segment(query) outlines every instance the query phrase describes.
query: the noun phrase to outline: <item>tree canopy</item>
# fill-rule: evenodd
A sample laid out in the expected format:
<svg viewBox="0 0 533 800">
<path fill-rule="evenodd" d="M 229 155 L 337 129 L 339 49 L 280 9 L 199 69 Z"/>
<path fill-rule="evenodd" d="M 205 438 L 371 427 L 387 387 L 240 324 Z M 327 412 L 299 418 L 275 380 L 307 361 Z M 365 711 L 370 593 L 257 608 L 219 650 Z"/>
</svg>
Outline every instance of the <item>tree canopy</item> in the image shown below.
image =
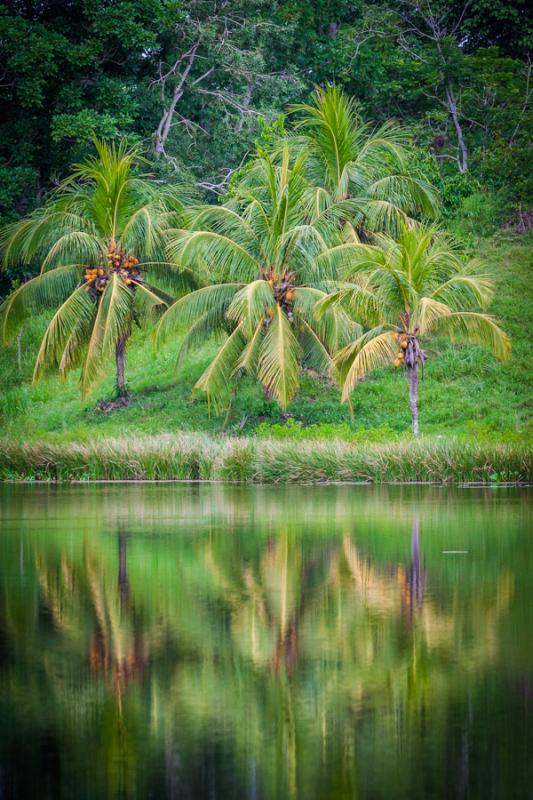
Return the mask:
<svg viewBox="0 0 533 800">
<path fill-rule="evenodd" d="M 498 2 L 483 0 L 440 2 L 344 0 L 237 0 L 228 5 L 209 0 L 115 0 L 108 2 L 81 0 L 30 2 L 10 0 L 0 5 L 0 54 L 3 62 L 0 135 L 0 221 L 9 221 L 36 207 L 67 170 L 89 150 L 93 135 L 108 140 L 126 136 L 131 143 L 140 142 L 148 158 L 153 159 L 162 181 L 187 180 L 204 192 L 209 202 L 225 191 L 233 173 L 254 150 L 254 141 L 269 136 L 270 126 L 290 104 L 306 103 L 313 86 L 335 83 L 353 97 L 363 117 L 378 126 L 393 118 L 415 131 L 419 160 L 431 163 L 448 207 L 486 186 L 514 205 L 529 203 L 533 187 L 526 159 L 532 122 L 530 50 L 533 37 L 526 1 Z"/>
</svg>

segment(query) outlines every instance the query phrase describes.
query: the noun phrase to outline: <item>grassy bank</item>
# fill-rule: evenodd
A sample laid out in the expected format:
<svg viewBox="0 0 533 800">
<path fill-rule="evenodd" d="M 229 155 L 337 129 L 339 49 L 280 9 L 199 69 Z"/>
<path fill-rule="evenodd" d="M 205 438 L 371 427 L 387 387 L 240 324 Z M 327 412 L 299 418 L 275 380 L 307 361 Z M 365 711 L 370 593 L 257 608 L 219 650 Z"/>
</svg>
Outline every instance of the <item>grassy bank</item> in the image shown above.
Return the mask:
<svg viewBox="0 0 533 800">
<path fill-rule="evenodd" d="M 83 443 L 27 443 L 5 442 L 0 445 L 0 479 L 61 481 L 88 480 L 225 480 L 255 483 L 285 483 L 333 481 L 404 482 L 422 481 L 444 483 L 467 482 L 533 482 L 533 447 L 514 443 L 479 444 L 433 438 L 387 444 L 364 444 L 352 445 L 339 441 L 322 442 L 280 441 L 247 438 L 211 437 L 195 434 L 180 434 L 113 439 Z"/>
<path fill-rule="evenodd" d="M 219 433 L 226 421 L 225 433 L 241 436 L 250 434 L 295 440 L 307 435 L 328 440 L 333 436 L 349 441 L 392 441 L 409 435 L 410 423 L 407 381 L 403 372 L 392 367 L 379 371 L 357 388 L 353 396 L 354 416 L 351 420 L 348 409 L 339 402 L 339 388 L 313 374 L 304 374 L 300 393 L 282 416 L 277 405 L 265 399 L 262 390 L 250 380 L 241 380 L 230 417 L 209 415 L 205 397 L 194 393 L 193 385 L 207 365 L 215 347 L 209 342 L 189 359 L 177 375 L 173 372 L 179 339 L 153 352 L 150 337 L 137 330 L 128 351 L 127 378 L 133 398 L 129 407 L 108 413 L 98 410 L 96 401 L 113 397 L 113 379 L 110 374 L 85 401 L 80 398 L 77 376 L 73 374 L 64 385 L 53 375 L 32 387 L 31 372 L 46 318 L 31 319 L 25 327 L 21 338 L 21 364 L 19 370 L 16 343 L 0 352 L 0 427 L 4 436 L 22 441 L 80 442 L 133 435 L 182 431 Z M 455 347 L 444 341 L 432 341 L 427 348 L 428 359 L 420 392 L 421 431 L 425 434 L 461 435 L 470 441 L 521 440 L 527 433 L 533 413 L 531 378 L 533 371 L 533 298 L 531 276 L 533 268 L 533 234 L 520 236 L 503 233 L 475 248 L 475 253 L 485 260 L 496 279 L 496 293 L 492 310 L 512 337 L 513 353 L 510 361 L 500 365 L 488 353 L 477 347 Z M 289 422 L 288 430 L 279 430 Z"/>
</svg>

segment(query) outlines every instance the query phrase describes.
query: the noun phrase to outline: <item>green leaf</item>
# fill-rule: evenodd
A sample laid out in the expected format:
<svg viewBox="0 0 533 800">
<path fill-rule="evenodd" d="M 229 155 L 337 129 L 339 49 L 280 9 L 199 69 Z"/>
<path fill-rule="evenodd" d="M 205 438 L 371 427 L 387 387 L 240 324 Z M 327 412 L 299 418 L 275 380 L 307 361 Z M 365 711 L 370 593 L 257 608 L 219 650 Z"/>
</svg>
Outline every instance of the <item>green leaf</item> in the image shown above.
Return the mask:
<svg viewBox="0 0 533 800">
<path fill-rule="evenodd" d="M 299 384 L 299 366 L 300 346 L 289 321 L 285 313 L 280 306 L 276 305 L 273 319 L 262 340 L 258 357 L 257 372 L 258 377 L 263 384 L 277 399 L 281 407 L 285 408 L 296 392 Z"/>
<path fill-rule="evenodd" d="M 271 307 L 275 304 L 274 295 L 272 289 L 268 282 L 264 280 L 256 280 L 248 284 L 236 293 L 227 309 L 227 318 L 243 324 L 242 325 L 246 335 L 251 336 L 259 321 L 264 318 L 267 308 Z"/>
<path fill-rule="evenodd" d="M 206 393 L 210 404 L 214 405 L 217 410 L 221 410 L 226 405 L 231 385 L 231 380 L 237 363 L 244 346 L 245 340 L 241 328 L 237 327 L 223 344 L 210 364 L 195 385 L 196 388 Z"/>
<path fill-rule="evenodd" d="M 70 295 L 54 314 L 48 325 L 40 346 L 36 360 L 32 381 L 37 382 L 41 377 L 45 369 L 60 367 L 63 378 L 75 358 L 78 348 L 87 344 L 87 340 L 80 342 L 79 331 L 89 332 L 96 313 L 96 302 L 88 293 L 86 285 L 82 285 Z"/>
<path fill-rule="evenodd" d="M 119 339 L 129 334 L 132 320 L 133 292 L 126 286 L 117 273 L 112 273 L 103 293 L 98 301 L 98 306 L 90 339 L 88 343 L 87 350 L 81 377 L 82 393 L 86 394 L 101 375 L 109 358 L 113 355 Z"/>
<path fill-rule="evenodd" d="M 65 298 L 80 282 L 80 266 L 72 263 L 41 274 L 20 286 L 9 295 L 0 307 L 0 326 L 3 342 L 8 343 L 18 332 L 25 319 L 30 315 L 40 313 L 63 302 Z"/>
<path fill-rule="evenodd" d="M 184 325 L 188 325 L 196 321 L 206 313 L 215 314 L 218 321 L 222 322 L 225 316 L 226 311 L 233 297 L 243 286 L 239 283 L 231 283 L 204 287 L 184 296 L 171 305 L 161 318 L 155 333 L 155 344 L 166 340 L 171 333 L 175 333 Z"/>
</svg>

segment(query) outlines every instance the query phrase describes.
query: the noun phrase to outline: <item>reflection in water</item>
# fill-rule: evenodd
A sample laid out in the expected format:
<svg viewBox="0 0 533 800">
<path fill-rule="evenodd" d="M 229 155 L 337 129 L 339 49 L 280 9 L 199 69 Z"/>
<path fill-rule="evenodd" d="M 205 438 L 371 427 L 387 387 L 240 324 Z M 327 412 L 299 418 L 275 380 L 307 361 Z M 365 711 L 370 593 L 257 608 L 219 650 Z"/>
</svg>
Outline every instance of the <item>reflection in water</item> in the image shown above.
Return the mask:
<svg viewBox="0 0 533 800">
<path fill-rule="evenodd" d="M 336 798 L 527 797 L 530 783 L 532 653 L 528 638 L 532 615 L 527 591 L 533 547 L 527 534 L 531 502 L 527 492 L 478 493 L 343 487 L 283 490 L 175 486 L 0 489 L 0 510 L 4 531 L 0 546 L 0 775 L 0 797 L 81 798 Z M 469 558 L 442 555 L 443 549 L 469 549 Z"/>
</svg>

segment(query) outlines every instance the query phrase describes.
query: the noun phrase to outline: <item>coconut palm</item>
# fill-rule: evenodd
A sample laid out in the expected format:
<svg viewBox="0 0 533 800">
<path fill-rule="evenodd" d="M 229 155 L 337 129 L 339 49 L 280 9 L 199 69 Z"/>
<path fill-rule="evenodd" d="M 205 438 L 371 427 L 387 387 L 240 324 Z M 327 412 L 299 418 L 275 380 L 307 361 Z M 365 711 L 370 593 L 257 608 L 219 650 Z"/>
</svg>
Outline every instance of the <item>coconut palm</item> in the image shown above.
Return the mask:
<svg viewBox="0 0 533 800">
<path fill-rule="evenodd" d="M 422 177 L 413 172 L 408 133 L 390 120 L 375 130 L 361 119 L 355 101 L 334 85 L 325 89 L 317 88 L 310 103 L 293 106 L 290 113 L 295 115 L 294 132 L 289 134 L 288 141 L 292 154 L 307 153 L 305 175 L 311 187 L 307 194 L 307 201 L 314 217 L 336 216 L 350 238 L 356 231 L 359 238 L 367 232 L 382 231 L 395 235 L 401 224 L 414 215 L 434 216 L 437 208 L 436 192 Z"/>
<path fill-rule="evenodd" d="M 304 162 L 302 157 L 289 169 L 289 151 L 285 149 L 280 166 L 276 166 L 270 157 L 263 155 L 255 166 L 262 171 L 260 185 L 269 191 L 241 186 L 233 199 L 223 206 L 196 208 L 189 221 L 187 229 L 176 231 L 170 240 L 170 256 L 182 269 L 190 268 L 202 279 L 211 283 L 181 298 L 165 312 L 157 328 L 157 339 L 164 337 L 184 326 L 189 326 L 178 355 L 178 364 L 190 348 L 216 332 L 224 334 L 223 343 L 196 385 L 219 408 L 227 401 L 234 376 L 246 372 L 255 376 L 284 409 L 298 389 L 300 368 L 303 362 L 324 373 L 333 369 L 332 353 L 348 341 L 356 329 L 340 308 L 326 311 L 318 321 L 315 314 L 315 305 L 326 297 L 335 275 L 329 260 L 331 245 L 341 243 L 337 228 L 324 220 L 315 224 L 309 224 L 302 201 L 307 186 L 302 174 Z"/>
<path fill-rule="evenodd" d="M 503 360 L 510 355 L 510 342 L 493 317 L 484 312 L 492 296 L 491 280 L 480 272 L 477 263 L 465 263 L 457 246 L 433 227 L 416 227 L 403 229 L 397 241 L 385 235 L 376 236 L 376 245 L 360 244 L 346 244 L 336 249 L 339 256 L 345 259 L 344 269 L 346 282 L 320 304 L 318 313 L 327 313 L 337 304 L 352 313 L 369 328 L 336 354 L 334 361 L 341 379 L 343 401 L 348 401 L 357 383 L 371 371 L 393 362 L 397 367 L 405 366 L 409 382 L 413 434 L 418 435 L 418 392 L 419 370 L 426 357 L 420 341 L 430 335 L 446 336 L 452 340 L 474 343 L 488 347 L 498 359 Z"/>
<path fill-rule="evenodd" d="M 4 265 L 40 263 L 40 274 L 12 292 L 0 308 L 0 322 L 3 342 L 8 342 L 16 335 L 25 317 L 49 308 L 55 309 L 41 343 L 34 370 L 34 381 L 38 380 L 45 369 L 57 368 L 63 378 L 69 370 L 81 366 L 81 389 L 85 394 L 99 377 L 113 352 L 116 360 L 116 381 L 119 394 L 125 394 L 124 358 L 126 346 L 133 324 L 168 305 L 173 298 L 154 286 L 149 279 L 159 282 L 169 272 L 163 261 L 165 229 L 182 206 L 176 191 L 160 191 L 139 172 L 143 162 L 137 149 L 128 147 L 125 141 L 115 146 L 95 140 L 96 154 L 75 167 L 72 174 L 56 190 L 45 205 L 26 218 L 6 228 L 0 241 Z M 174 275 L 174 282 L 180 285 L 187 279 L 184 272 Z"/>
</svg>

